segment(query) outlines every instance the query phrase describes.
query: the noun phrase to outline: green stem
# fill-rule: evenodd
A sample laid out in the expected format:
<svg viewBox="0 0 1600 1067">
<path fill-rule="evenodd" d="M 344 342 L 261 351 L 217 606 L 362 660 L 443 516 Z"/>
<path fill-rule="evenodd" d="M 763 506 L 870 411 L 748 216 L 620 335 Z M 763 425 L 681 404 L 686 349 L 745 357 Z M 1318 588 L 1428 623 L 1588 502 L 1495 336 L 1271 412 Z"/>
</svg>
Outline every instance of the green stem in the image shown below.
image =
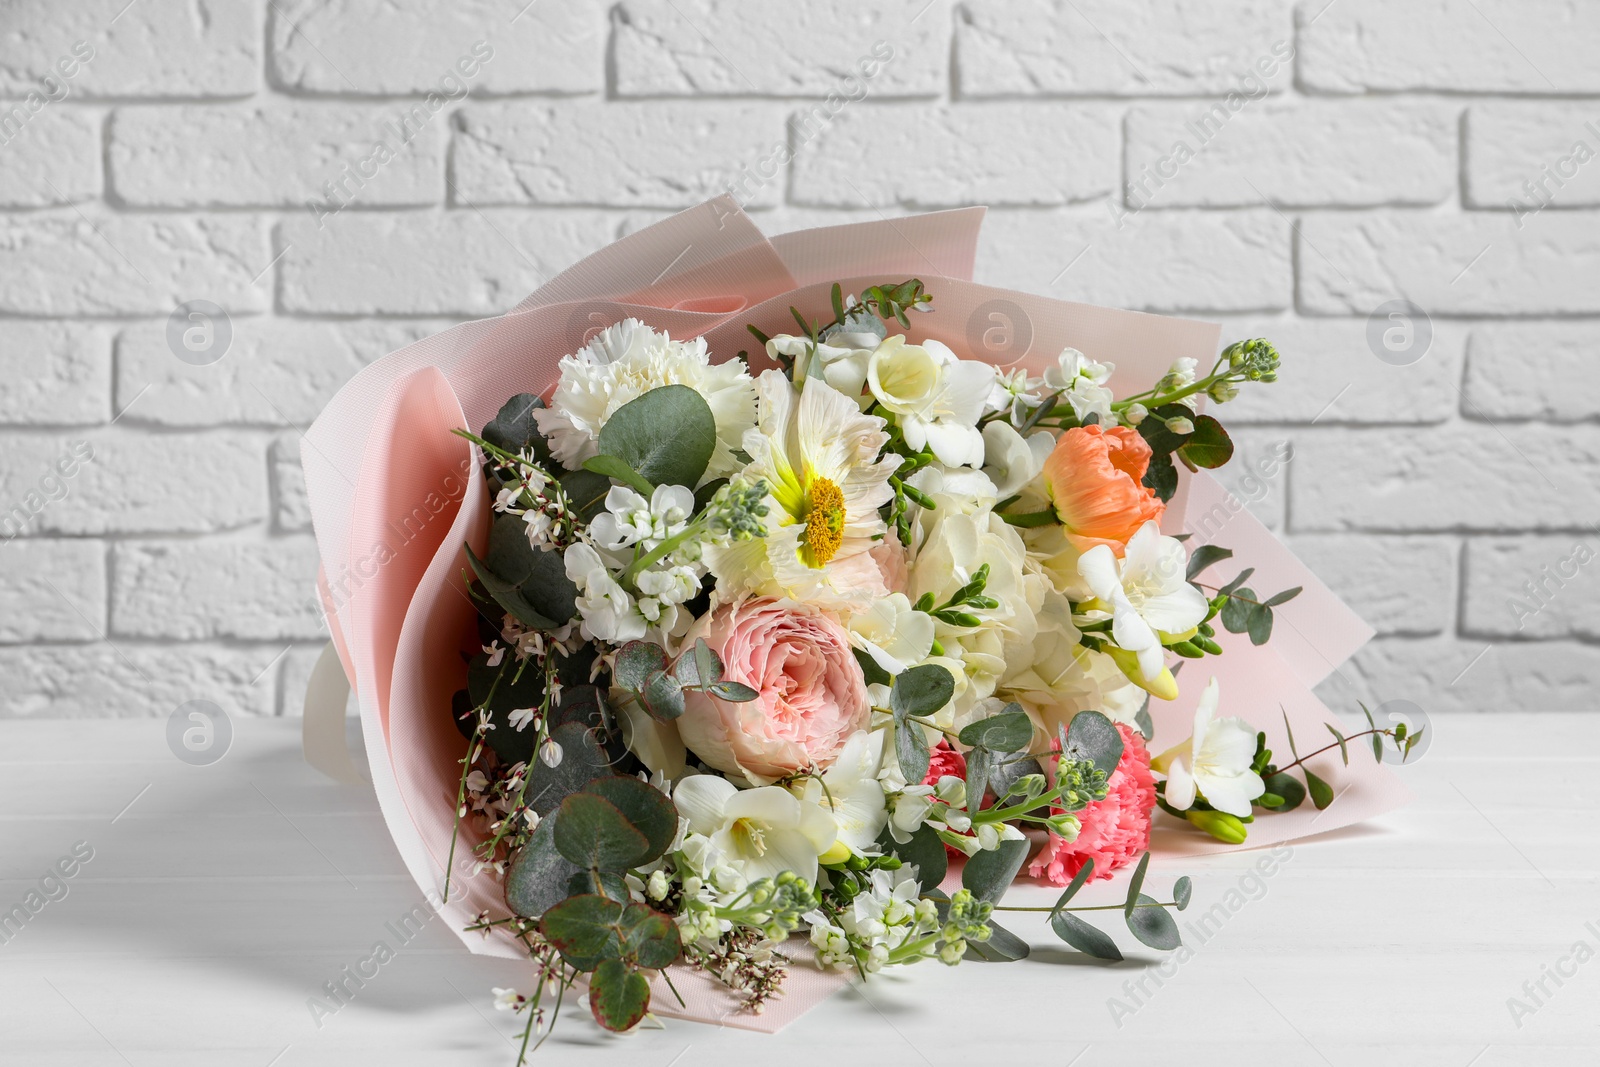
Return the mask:
<svg viewBox="0 0 1600 1067">
<path fill-rule="evenodd" d="M 1002 513 L 1001 518 L 1007 523 L 1014 526 L 1025 528 L 1042 527 L 1060 522 L 1054 508 L 1046 508 L 1038 511 L 1021 513 Z"/>
<path fill-rule="evenodd" d="M 1064 907 L 1058 909 L 1053 906 L 1007 906 L 995 905 L 993 910 L 1000 911 L 1033 912 L 1044 912 L 1053 913 L 1059 911 L 1121 911 L 1125 909 L 1125 904 L 1094 906 Z M 1176 906 L 1176 902 L 1154 902 L 1150 903 L 1136 903 L 1135 908 L 1163 908 Z"/>
<path fill-rule="evenodd" d="M 1299 757 L 1292 762 L 1277 769 L 1276 773 L 1282 773 L 1299 766 L 1307 761 L 1333 749 L 1343 747 L 1340 742 L 1336 741 L 1303 756 Z M 1379 735 L 1393 737 L 1393 731 L 1389 729 L 1378 729 L 1374 728 L 1344 737 L 1344 742 L 1347 743 L 1366 736 Z"/>
</svg>

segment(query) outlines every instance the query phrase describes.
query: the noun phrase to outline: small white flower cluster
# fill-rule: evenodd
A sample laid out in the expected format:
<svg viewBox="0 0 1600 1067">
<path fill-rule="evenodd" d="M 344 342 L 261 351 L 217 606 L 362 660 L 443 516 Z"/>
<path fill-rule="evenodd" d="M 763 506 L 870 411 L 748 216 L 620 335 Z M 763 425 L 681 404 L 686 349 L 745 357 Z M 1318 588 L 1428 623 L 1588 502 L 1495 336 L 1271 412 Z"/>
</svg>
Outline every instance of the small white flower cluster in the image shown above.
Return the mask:
<svg viewBox="0 0 1600 1067">
<path fill-rule="evenodd" d="M 522 516 L 530 544 L 537 548 L 560 547 L 572 540 L 576 519 L 571 504 L 557 479 L 533 457 L 525 452 L 518 455 L 515 465 L 504 461 L 502 469 L 513 473 L 513 480 L 503 484 L 496 495 L 493 507 L 498 512 Z"/>
<path fill-rule="evenodd" d="M 870 974 L 892 963 L 910 962 L 937 951 L 935 944 L 918 945 L 939 929 L 938 905 L 931 899 L 919 899 L 919 888 L 914 868 L 903 867 L 897 871 L 878 869 L 867 872 L 867 887 L 832 918 L 820 909 L 804 916 L 811 927 L 810 941 L 816 947 L 820 962 L 828 966 L 858 965 Z"/>
<path fill-rule="evenodd" d="M 614 485 L 607 494 L 604 512 L 594 517 L 589 530 L 593 543 L 576 542 L 563 555 L 567 574 L 579 590 L 577 605 L 585 637 L 617 644 L 644 638 L 650 630 L 675 637 L 689 621 L 678 608 L 699 593 L 705 568 L 702 562 L 704 542 L 691 527 L 696 515 L 693 492 L 684 486 L 657 486 L 649 500 L 630 488 Z"/>
</svg>

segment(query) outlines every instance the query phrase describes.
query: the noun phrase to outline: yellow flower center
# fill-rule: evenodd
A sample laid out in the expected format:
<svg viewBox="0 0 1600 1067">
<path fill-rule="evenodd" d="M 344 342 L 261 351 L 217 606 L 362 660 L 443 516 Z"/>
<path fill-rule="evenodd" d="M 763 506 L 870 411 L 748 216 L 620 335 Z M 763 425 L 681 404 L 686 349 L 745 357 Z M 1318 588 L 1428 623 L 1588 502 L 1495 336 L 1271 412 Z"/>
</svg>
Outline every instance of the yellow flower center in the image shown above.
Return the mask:
<svg viewBox="0 0 1600 1067">
<path fill-rule="evenodd" d="M 753 854 L 758 857 L 764 856 L 766 849 L 765 836 L 762 827 L 746 818 L 741 818 L 734 821 L 731 830 L 740 850 L 747 854 Z"/>
<path fill-rule="evenodd" d="M 845 514 L 844 494 L 833 481 L 823 477 L 814 477 L 810 484 L 810 505 L 807 511 L 802 553 L 811 567 L 822 567 L 834 557 L 842 543 Z"/>
</svg>

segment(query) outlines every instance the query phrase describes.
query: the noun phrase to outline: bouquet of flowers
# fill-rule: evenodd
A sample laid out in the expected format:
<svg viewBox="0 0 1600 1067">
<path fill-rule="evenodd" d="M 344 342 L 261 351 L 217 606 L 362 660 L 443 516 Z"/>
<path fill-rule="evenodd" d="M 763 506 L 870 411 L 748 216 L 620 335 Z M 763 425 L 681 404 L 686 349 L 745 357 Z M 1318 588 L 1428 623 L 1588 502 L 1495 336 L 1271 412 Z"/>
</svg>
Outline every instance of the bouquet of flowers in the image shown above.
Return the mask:
<svg viewBox="0 0 1600 1067">
<path fill-rule="evenodd" d="M 1134 937 L 1155 949 L 1175 949 L 1191 883 L 1179 877 L 1160 901 L 1144 892 L 1156 808 L 1189 832 L 1237 846 L 1258 816 L 1333 803 L 1326 758 L 1348 762 L 1351 739 L 1408 751 L 1419 735 L 1376 725 L 1283 761 L 1262 728 L 1224 712 L 1228 698 L 1203 662 L 1182 675 L 1199 692 L 1185 737 L 1153 757 L 1154 717 L 1180 694 L 1176 665 L 1224 655 L 1224 641 L 1264 646 L 1299 586 L 1258 594 L 1248 569 L 1211 579 L 1233 552 L 1162 529 L 1185 473 L 1226 464 L 1234 448 L 1221 422 L 1203 409 L 1278 378 L 1280 354 L 1262 338 L 1228 344 L 1209 366 L 1181 355 L 1147 388 L 1117 394 L 1106 354 L 1063 346 L 1032 365 L 1005 366 L 917 330 L 956 279 L 892 277 L 806 286 L 787 333 L 718 308 L 714 330 L 655 326 L 615 305 L 582 306 L 552 379 L 479 373 L 478 392 L 499 390 L 498 411 L 471 432 L 446 403 L 440 419 L 473 446 L 451 529 L 424 536 L 427 576 L 451 611 L 412 599 L 403 627 L 460 654 L 426 667 L 418 713 L 458 731 L 440 906 L 467 894 L 475 907 L 465 927 L 525 952 L 535 965 L 526 990 L 496 989 L 497 1005 L 526 1015 L 524 1052 L 580 984 L 596 1022 L 618 1032 L 636 1027 L 664 997 L 684 1005 L 673 976 L 699 975 L 759 1014 L 801 968 L 862 976 L 902 963 L 1024 959 L 1029 945 L 1000 924 L 1005 890 L 1022 873 L 1063 887 L 1048 919 L 1058 937 L 1088 955 L 1120 959 L 1117 945 L 1071 904 L 1082 885 L 1130 867 L 1123 918 Z M 392 704 L 408 639 L 402 631 L 387 683 Z M 384 757 L 402 763 L 386 707 Z M 324 576 L 331 621 L 345 606 Z M 444 454 L 443 440 L 408 445 Z M 402 422 L 413 439 L 430 421 Z"/>
</svg>

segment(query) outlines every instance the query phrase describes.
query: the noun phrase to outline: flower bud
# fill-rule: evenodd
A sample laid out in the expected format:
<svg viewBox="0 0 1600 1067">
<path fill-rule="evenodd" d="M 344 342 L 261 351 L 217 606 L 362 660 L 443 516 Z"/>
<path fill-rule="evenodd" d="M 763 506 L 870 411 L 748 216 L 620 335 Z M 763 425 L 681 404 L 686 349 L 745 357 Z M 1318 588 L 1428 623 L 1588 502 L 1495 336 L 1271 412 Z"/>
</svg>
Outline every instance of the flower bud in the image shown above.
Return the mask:
<svg viewBox="0 0 1600 1067">
<path fill-rule="evenodd" d="M 1165 420 L 1166 427 L 1171 433 L 1182 435 L 1192 434 L 1195 426 L 1190 418 L 1183 416 L 1177 416 Z"/>
<path fill-rule="evenodd" d="M 1243 843 L 1246 839 L 1247 831 L 1243 823 L 1236 817 L 1225 812 L 1206 810 L 1192 810 L 1186 813 L 1187 819 L 1194 825 L 1222 842 L 1235 845 Z"/>
<path fill-rule="evenodd" d="M 1123 420 L 1129 427 L 1137 427 L 1148 415 L 1148 410 L 1145 405 L 1136 402 L 1129 405 L 1123 412 Z"/>
</svg>

